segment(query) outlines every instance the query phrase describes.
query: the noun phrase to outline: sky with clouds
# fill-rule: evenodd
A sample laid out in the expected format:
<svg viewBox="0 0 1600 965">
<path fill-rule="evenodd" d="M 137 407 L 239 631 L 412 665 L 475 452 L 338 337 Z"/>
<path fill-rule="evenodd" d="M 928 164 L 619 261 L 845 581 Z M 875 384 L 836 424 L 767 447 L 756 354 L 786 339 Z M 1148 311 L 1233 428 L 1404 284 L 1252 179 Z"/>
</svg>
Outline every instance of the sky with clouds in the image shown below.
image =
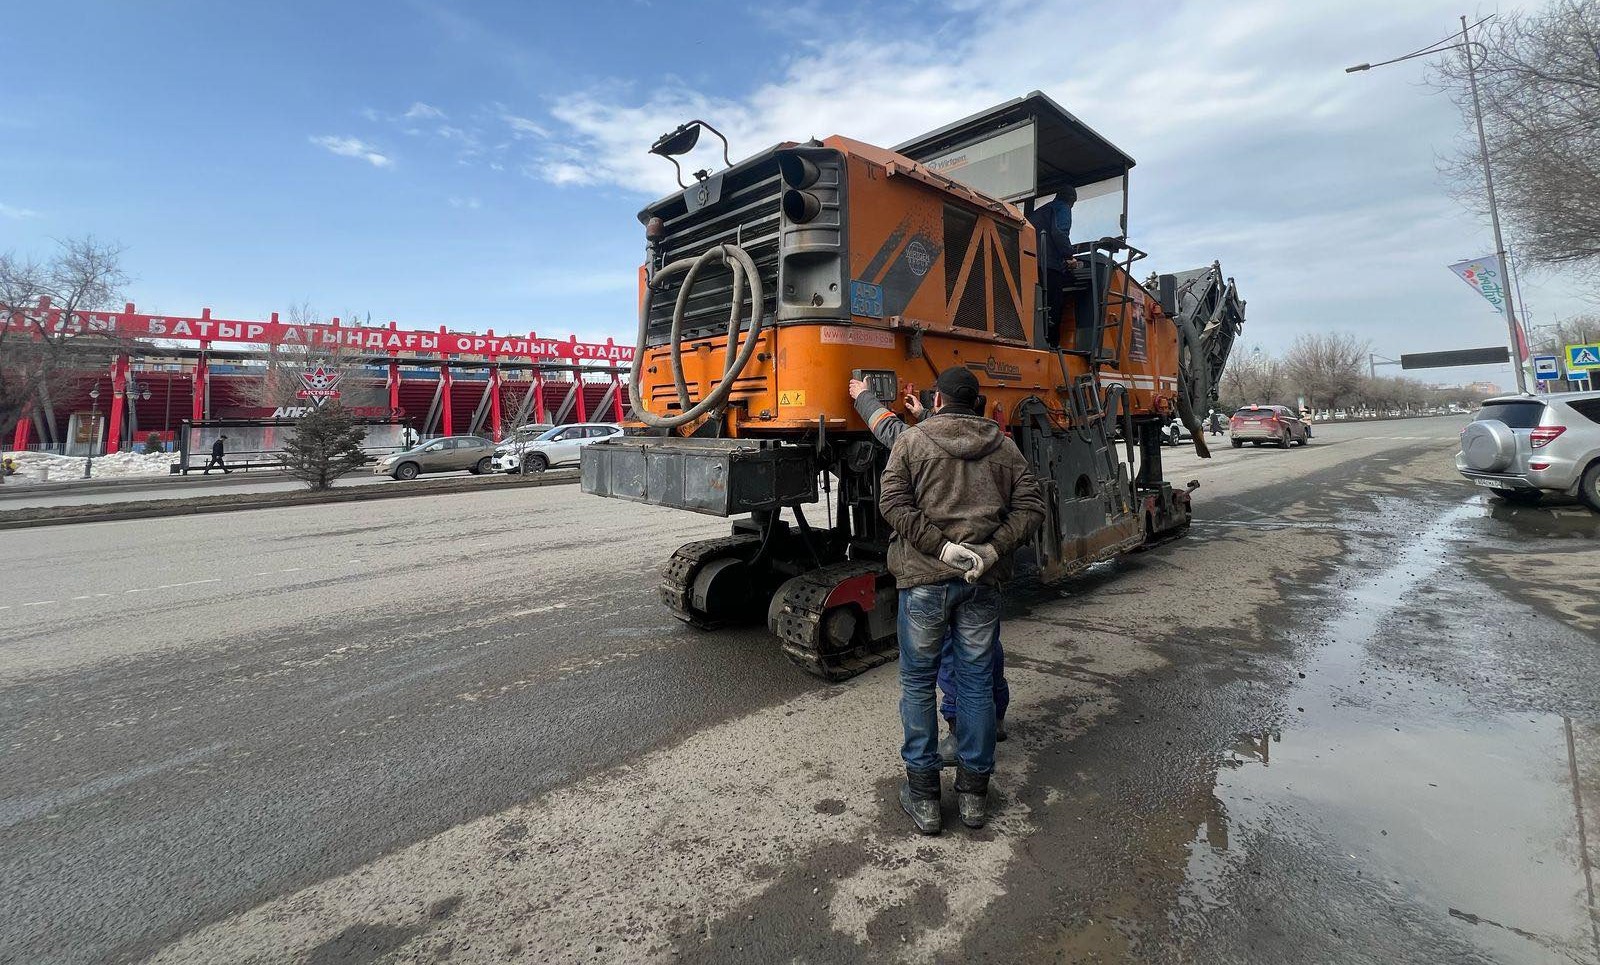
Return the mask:
<svg viewBox="0 0 1600 965">
<path fill-rule="evenodd" d="M 739 157 L 781 141 L 840 133 L 887 146 L 995 103 L 1040 88 L 1134 156 L 1130 236 L 1162 271 L 1221 261 L 1249 302 L 1247 343 L 1278 351 L 1302 331 L 1349 329 L 1384 354 L 1497 344 L 1505 332 L 1493 310 L 1444 266 L 1493 250 L 1489 229 L 1447 194 L 1436 165 L 1466 135 L 1454 106 L 1424 85 L 1424 61 L 1347 76 L 1345 65 L 1397 56 L 1448 34 L 1460 15 L 1496 12 L 1430 0 L 1013 3 L 1003 0 L 783 4 L 624 2 L 387 2 L 234 4 L 64 0 L 7 6 L 9 32 L 39 41 L 10 45 L 0 105 L 0 249 L 45 254 L 52 238 L 89 234 L 126 244 L 132 295 L 143 310 L 255 317 L 306 300 L 323 312 L 474 331 L 631 337 L 642 236 L 635 212 L 673 186 L 671 166 L 644 151 L 657 135 L 694 116 L 720 125 Z M 1595 308 L 1575 281 L 1558 275 L 1528 274 L 1522 285 L 1533 325 Z M 1511 379 L 1503 366 L 1440 372 L 1432 377 Z"/>
</svg>

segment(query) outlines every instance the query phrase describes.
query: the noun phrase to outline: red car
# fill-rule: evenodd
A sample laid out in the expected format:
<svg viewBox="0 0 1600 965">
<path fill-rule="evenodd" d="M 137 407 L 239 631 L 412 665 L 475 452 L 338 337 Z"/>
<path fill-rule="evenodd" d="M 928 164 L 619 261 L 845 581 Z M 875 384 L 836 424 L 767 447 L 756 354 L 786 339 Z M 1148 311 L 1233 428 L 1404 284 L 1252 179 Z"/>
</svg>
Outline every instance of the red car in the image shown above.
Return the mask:
<svg viewBox="0 0 1600 965">
<path fill-rule="evenodd" d="M 1309 425 L 1292 410 L 1286 406 L 1253 404 L 1236 410 L 1230 420 L 1231 443 L 1234 448 L 1240 448 L 1247 441 L 1257 446 L 1271 441 L 1286 449 L 1293 445 L 1307 445 L 1310 437 Z"/>
</svg>

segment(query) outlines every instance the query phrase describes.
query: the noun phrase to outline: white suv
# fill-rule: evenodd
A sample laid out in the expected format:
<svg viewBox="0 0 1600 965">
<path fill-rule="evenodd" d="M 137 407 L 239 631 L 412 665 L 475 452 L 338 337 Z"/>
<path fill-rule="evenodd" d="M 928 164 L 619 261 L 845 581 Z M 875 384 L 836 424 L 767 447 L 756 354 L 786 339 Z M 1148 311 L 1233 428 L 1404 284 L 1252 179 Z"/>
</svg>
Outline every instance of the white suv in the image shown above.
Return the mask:
<svg viewBox="0 0 1600 965">
<path fill-rule="evenodd" d="M 1471 482 L 1490 489 L 1507 501 L 1532 504 L 1547 492 L 1578 496 L 1593 510 L 1600 512 L 1600 391 L 1508 396 L 1488 400 L 1461 434 L 1461 449 L 1456 458 L 1457 469 Z"/>
<path fill-rule="evenodd" d="M 595 442 L 619 436 L 623 433 L 622 426 L 610 423 L 577 423 L 554 426 L 528 442 L 504 445 L 496 452 L 493 465 L 495 470 L 508 473 L 531 472 L 542 472 L 550 468 L 579 462 L 582 447 Z"/>
</svg>

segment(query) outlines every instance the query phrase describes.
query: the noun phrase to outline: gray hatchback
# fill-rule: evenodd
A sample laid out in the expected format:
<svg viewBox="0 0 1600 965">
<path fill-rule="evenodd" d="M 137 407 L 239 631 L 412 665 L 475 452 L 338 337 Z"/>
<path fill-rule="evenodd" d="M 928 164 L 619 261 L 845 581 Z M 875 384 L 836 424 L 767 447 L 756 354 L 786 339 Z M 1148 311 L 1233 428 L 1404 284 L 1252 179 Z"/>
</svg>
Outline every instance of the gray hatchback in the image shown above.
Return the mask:
<svg viewBox="0 0 1600 965">
<path fill-rule="evenodd" d="M 1461 434 L 1461 448 L 1456 457 L 1457 468 L 1465 478 L 1510 502 L 1535 503 L 1545 493 L 1576 495 L 1592 509 L 1600 513 L 1600 391 L 1507 396 L 1488 400 Z"/>
</svg>

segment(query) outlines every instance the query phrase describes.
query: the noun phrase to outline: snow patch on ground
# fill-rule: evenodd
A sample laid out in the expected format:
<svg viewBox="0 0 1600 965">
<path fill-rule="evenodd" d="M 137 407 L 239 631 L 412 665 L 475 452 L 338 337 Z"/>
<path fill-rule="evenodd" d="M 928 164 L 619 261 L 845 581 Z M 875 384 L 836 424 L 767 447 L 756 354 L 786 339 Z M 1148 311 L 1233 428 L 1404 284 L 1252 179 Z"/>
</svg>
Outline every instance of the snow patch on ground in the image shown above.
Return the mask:
<svg viewBox="0 0 1600 965">
<path fill-rule="evenodd" d="M 83 477 L 85 457 L 77 456 L 70 457 L 47 453 L 6 451 L 3 457 L 16 459 L 19 472 L 5 478 L 4 485 L 77 480 Z M 94 457 L 91 478 L 118 478 L 169 475 L 169 466 L 177 461 L 177 454 L 165 452 L 150 454 L 134 452 L 121 452 L 114 454 Z"/>
</svg>

